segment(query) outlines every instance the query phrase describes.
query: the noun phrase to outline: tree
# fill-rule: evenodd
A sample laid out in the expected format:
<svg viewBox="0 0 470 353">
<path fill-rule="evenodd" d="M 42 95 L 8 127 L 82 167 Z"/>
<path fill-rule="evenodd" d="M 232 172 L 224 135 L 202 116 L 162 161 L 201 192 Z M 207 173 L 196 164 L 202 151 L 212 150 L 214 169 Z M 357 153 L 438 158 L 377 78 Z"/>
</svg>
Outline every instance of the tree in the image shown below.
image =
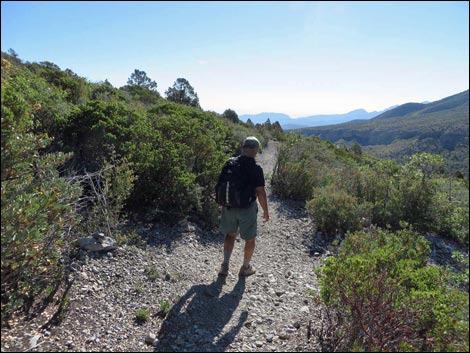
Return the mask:
<svg viewBox="0 0 470 353">
<path fill-rule="evenodd" d="M 362 147 L 357 143 L 356 143 L 351 147 L 351 151 L 354 155 L 358 156 L 361 156 L 362 154 Z"/>
<path fill-rule="evenodd" d="M 10 48 L 7 53 L 4 53 L 2 50 L 2 59 L 7 59 L 11 64 L 18 65 L 22 63 L 22 62 L 17 52 L 11 48 Z"/>
<path fill-rule="evenodd" d="M 194 107 L 200 108 L 199 101 L 197 94 L 187 80 L 183 78 L 178 78 L 174 83 L 173 87 L 169 87 L 165 93 L 168 100 L 178 103 Z"/>
<path fill-rule="evenodd" d="M 226 110 L 225 110 L 223 114 L 222 114 L 224 118 L 225 118 L 234 122 L 234 123 L 238 123 L 239 121 L 238 115 L 237 114 L 234 110 L 228 109 Z"/>
<path fill-rule="evenodd" d="M 283 130 L 279 122 L 277 120 L 276 122 L 272 124 L 272 129 L 271 129 L 273 137 L 277 139 L 282 139 L 283 134 Z"/>
<path fill-rule="evenodd" d="M 40 62 L 39 64 L 44 67 L 50 69 L 55 70 L 59 70 L 60 72 L 60 67 L 57 65 L 51 62 L 47 61 L 42 61 L 44 62 Z"/>
<path fill-rule="evenodd" d="M 11 48 L 8 50 L 8 54 L 12 56 L 17 59 L 19 58 L 19 56 L 16 51 Z"/>
<path fill-rule="evenodd" d="M 127 82 L 128 85 L 135 86 L 143 87 L 153 91 L 157 91 L 157 83 L 149 78 L 146 73 L 146 72 L 135 69 L 135 70 L 131 75 Z"/>
<path fill-rule="evenodd" d="M 122 90 L 129 93 L 134 99 L 139 101 L 146 105 L 151 105 L 156 103 L 160 97 L 160 95 L 157 90 L 157 83 L 149 78 L 145 72 L 135 69 L 128 80 L 126 86 L 119 88 Z"/>
</svg>

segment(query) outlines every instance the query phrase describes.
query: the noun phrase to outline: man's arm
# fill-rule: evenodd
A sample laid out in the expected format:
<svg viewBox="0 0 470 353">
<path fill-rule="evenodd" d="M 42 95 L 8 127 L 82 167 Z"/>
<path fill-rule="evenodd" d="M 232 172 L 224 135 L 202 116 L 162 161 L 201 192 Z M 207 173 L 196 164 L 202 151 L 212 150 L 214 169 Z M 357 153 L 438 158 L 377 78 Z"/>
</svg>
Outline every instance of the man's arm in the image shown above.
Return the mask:
<svg viewBox="0 0 470 353">
<path fill-rule="evenodd" d="M 256 191 L 258 198 L 260 204 L 263 209 L 264 213 L 263 217 L 265 222 L 269 221 L 269 214 L 268 209 L 267 198 L 265 188 L 264 186 L 261 186 L 256 188 Z"/>
</svg>

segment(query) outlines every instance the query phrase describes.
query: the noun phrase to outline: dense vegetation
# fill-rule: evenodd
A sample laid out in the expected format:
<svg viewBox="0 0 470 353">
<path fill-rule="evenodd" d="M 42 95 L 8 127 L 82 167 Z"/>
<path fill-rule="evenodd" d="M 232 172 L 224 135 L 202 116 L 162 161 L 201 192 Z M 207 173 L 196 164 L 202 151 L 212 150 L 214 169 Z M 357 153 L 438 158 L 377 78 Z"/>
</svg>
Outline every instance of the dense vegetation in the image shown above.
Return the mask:
<svg viewBox="0 0 470 353">
<path fill-rule="evenodd" d="M 399 230 L 404 222 L 423 232 L 430 231 L 451 237 L 468 246 L 468 201 L 468 179 L 455 177 L 452 173 L 445 172 L 443 157 L 423 152 L 413 155 L 406 164 L 399 164 L 393 161 L 380 159 L 362 153 L 359 146 L 348 150 L 316 137 L 303 138 L 291 132 L 288 139 L 281 149 L 272 182 L 274 191 L 283 196 L 306 201 L 306 206 L 315 217 L 317 227 L 329 233 L 344 234 L 348 231 L 359 230 L 372 224 Z"/>
<path fill-rule="evenodd" d="M 364 154 L 359 144 L 348 150 L 316 137 L 304 138 L 291 132 L 281 148 L 272 181 L 273 190 L 282 196 L 305 201 L 306 207 L 313 217 L 318 230 L 342 240 L 335 256 L 329 257 L 318 272 L 321 288 L 319 300 L 326 305 L 327 315 L 326 349 L 340 351 L 468 351 L 468 261 L 458 275 L 446 269 L 428 264 L 430 245 L 418 232 L 434 232 L 455 239 L 468 249 L 469 241 L 469 208 L 468 179 L 458 178 L 445 170 L 443 157 L 423 152 L 414 155 L 401 165 L 391 160 L 383 160 Z"/>
<path fill-rule="evenodd" d="M 65 275 L 66 262 L 73 249 L 71 245 L 75 239 L 100 231 L 110 236 L 115 231 L 120 219 L 135 216 L 151 221 L 175 222 L 188 216 L 208 228 L 215 223 L 217 209 L 212 197 L 217 176 L 225 159 L 237 152 L 237 148 L 246 136 L 255 135 L 264 143 L 274 137 L 281 137 L 282 131 L 269 122 L 255 126 L 240 122 L 235 112 L 228 109 L 229 114 L 220 114 L 202 110 L 194 89 L 187 80 L 179 78 L 167 91 L 167 99 L 161 97 L 157 90 L 157 84 L 142 71 L 134 70 L 126 85 L 118 89 L 106 81 L 97 83 L 89 82 L 68 69 L 64 71 L 51 62 L 24 63 L 13 53 L 2 53 L 1 135 L 2 249 L 1 275 L 2 321 L 19 308 L 32 312 L 53 297 Z"/>
<path fill-rule="evenodd" d="M 356 121 L 335 125 L 300 129 L 299 132 L 307 136 L 314 135 L 326 140 L 349 147 L 355 143 L 361 144 L 365 152 L 370 153 L 382 158 L 390 158 L 403 163 L 411 155 L 418 152 L 427 152 L 444 156 L 446 168 L 453 172 L 459 172 L 468 177 L 469 173 L 469 90 L 460 93 L 429 104 L 407 103 L 386 112 L 370 120 L 364 121 Z"/>
</svg>

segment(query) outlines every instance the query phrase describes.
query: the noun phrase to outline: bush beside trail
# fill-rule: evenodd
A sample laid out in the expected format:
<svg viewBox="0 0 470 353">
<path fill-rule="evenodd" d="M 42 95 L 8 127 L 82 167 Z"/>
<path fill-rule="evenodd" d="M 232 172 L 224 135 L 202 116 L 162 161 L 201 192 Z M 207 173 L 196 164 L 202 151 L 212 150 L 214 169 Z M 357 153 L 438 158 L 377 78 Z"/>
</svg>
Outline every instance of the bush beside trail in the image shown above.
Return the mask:
<svg viewBox="0 0 470 353">
<path fill-rule="evenodd" d="M 347 150 L 316 138 L 303 138 L 291 133 L 281 147 L 273 178 L 273 190 L 282 197 L 297 199 L 303 203 L 323 236 L 335 238 L 330 248 L 332 256 L 327 258 L 318 272 L 321 296 L 314 295 L 316 302 L 324 307 L 322 319 L 325 323 L 324 328 L 317 333 L 325 350 L 340 351 L 468 351 L 468 341 L 468 180 L 445 173 L 441 156 L 424 153 L 413 155 L 408 162 L 400 165 L 393 161 L 381 160 L 364 154 L 358 149 Z M 420 234 L 436 233 L 460 243 L 460 247 L 467 250 L 457 255 L 467 266 L 457 266 L 450 270 L 445 267 L 429 263 L 430 244 Z"/>
<path fill-rule="evenodd" d="M 322 268 L 318 271 L 321 288 L 321 298 L 326 305 L 331 317 L 329 332 L 332 336 L 328 342 L 335 351 L 468 351 L 469 345 L 468 336 L 469 332 L 468 321 L 468 294 L 454 287 L 455 274 L 439 266 L 431 266 L 427 264 L 430 250 L 429 244 L 425 238 L 410 230 L 404 230 L 393 232 L 377 229 L 372 229 L 367 232 L 348 233 L 337 256 L 327 258 Z"/>
</svg>

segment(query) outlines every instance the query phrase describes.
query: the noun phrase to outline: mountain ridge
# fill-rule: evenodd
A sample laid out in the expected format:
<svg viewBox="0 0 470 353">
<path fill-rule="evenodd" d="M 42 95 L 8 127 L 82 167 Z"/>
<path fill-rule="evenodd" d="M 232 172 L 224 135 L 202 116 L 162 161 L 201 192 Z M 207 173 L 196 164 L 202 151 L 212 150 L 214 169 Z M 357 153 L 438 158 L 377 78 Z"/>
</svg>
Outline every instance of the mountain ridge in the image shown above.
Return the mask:
<svg viewBox="0 0 470 353">
<path fill-rule="evenodd" d="M 452 166 L 450 170 L 463 170 L 468 176 L 469 114 L 469 91 L 467 90 L 427 104 L 417 103 L 406 103 L 368 120 L 343 123 L 339 124 L 305 128 L 294 130 L 306 136 L 316 135 L 322 139 L 348 146 L 357 143 L 365 147 L 367 151 L 380 157 L 401 160 L 406 156 L 418 152 L 426 152 L 442 154 Z"/>
<path fill-rule="evenodd" d="M 367 112 L 365 109 L 359 108 L 346 113 L 338 114 L 321 114 L 313 115 L 297 118 L 292 118 L 287 114 L 272 112 L 264 112 L 256 114 L 244 114 L 239 116 L 239 119 L 245 122 L 247 122 L 249 118 L 254 124 L 262 124 L 269 118 L 272 123 L 278 121 L 283 129 L 288 130 L 305 127 L 321 126 L 341 123 L 359 119 L 366 120 L 371 119 L 387 111 L 396 107 L 396 104 L 381 111 L 377 111 Z"/>
</svg>

